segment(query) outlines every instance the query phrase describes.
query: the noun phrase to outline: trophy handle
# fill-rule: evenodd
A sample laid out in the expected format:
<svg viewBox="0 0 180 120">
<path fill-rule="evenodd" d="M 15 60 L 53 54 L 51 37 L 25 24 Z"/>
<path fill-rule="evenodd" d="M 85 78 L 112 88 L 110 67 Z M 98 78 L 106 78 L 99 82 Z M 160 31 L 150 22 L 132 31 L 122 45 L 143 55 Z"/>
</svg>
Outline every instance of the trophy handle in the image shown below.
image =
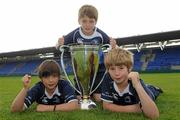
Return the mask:
<svg viewBox="0 0 180 120">
<path fill-rule="evenodd" d="M 66 69 L 65 71 L 64 57 L 63 58 L 65 50 L 67 52 L 69 52 L 69 46 L 67 45 L 63 45 L 58 49 L 62 52 L 61 55 L 61 63 L 62 69 L 67 79 L 70 83 L 73 88 L 80 94 L 82 93 L 74 86 L 74 85 L 67 74 Z"/>
<path fill-rule="evenodd" d="M 62 45 L 59 47 L 59 51 L 63 53 L 65 52 L 63 51 L 68 52 L 69 50 L 69 46 L 67 45 Z"/>
<path fill-rule="evenodd" d="M 92 88 L 94 84 L 97 72 L 95 75 L 93 79 L 93 81 L 90 91 L 90 95 L 99 87 L 103 80 L 107 72 L 106 70 L 102 78 L 99 83 L 95 88 L 93 91 Z M 105 44 L 101 46 L 102 52 L 105 53 L 112 49 L 111 45 L 109 44 Z"/>
<path fill-rule="evenodd" d="M 90 95 L 99 87 L 103 80 L 107 72 L 106 70 L 101 80 L 98 85 L 97 85 L 93 91 L 90 91 Z M 93 84 L 94 82 L 96 80 L 93 80 Z M 92 90 L 92 87 L 91 88 Z"/>
<path fill-rule="evenodd" d="M 107 52 L 112 49 L 111 45 L 109 44 L 105 44 L 101 46 L 101 48 L 104 53 Z"/>
</svg>

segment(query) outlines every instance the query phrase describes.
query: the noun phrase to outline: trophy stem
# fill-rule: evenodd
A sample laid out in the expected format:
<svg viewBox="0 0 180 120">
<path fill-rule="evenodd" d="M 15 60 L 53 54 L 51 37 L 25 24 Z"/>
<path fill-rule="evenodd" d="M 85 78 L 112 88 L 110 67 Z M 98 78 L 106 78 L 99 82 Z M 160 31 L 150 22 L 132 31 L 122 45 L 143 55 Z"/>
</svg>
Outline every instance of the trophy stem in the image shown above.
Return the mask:
<svg viewBox="0 0 180 120">
<path fill-rule="evenodd" d="M 83 99 L 89 99 L 91 97 L 87 95 L 83 95 L 82 98 Z"/>
</svg>

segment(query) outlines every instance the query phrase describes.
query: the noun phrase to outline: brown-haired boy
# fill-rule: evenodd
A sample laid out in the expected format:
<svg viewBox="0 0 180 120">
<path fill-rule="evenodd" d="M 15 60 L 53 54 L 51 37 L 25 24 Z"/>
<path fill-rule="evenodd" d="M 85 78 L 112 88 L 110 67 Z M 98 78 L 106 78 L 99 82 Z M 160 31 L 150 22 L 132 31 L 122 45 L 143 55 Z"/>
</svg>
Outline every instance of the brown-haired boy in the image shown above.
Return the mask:
<svg viewBox="0 0 180 120">
<path fill-rule="evenodd" d="M 68 34 L 58 39 L 58 44 L 57 42 L 56 48 L 59 48 L 59 46 L 64 45 L 73 44 L 71 43 L 84 44 L 102 45 L 104 44 L 111 44 L 111 47 L 114 48 L 116 47 L 116 41 L 110 37 L 104 32 L 97 27 L 96 26 L 98 19 L 98 10 L 92 5 L 84 4 L 86 5 L 81 6 L 80 10 L 79 8 L 78 18 L 78 22 L 80 26 Z M 96 79 L 95 84 L 93 87 L 93 88 L 97 88 L 96 87 L 103 76 L 105 72 L 104 61 L 104 57 L 102 52 L 99 53 L 100 59 L 99 64 L 99 68 Z M 100 95 L 101 91 L 100 86 L 94 93 L 93 95 L 96 101 L 100 101 Z"/>
<path fill-rule="evenodd" d="M 11 106 L 11 111 L 13 112 L 17 112 L 22 111 L 28 108 L 35 102 L 38 104 L 36 110 L 40 112 L 47 111 L 68 111 L 73 110 L 78 108 L 78 103 L 76 98 L 75 93 L 68 81 L 64 80 L 60 80 L 60 71 L 59 64 L 54 60 L 45 60 L 45 61 L 41 63 L 38 70 L 38 74 L 40 79 L 41 80 L 37 83 L 30 89 L 31 78 L 32 77 L 26 74 L 22 79 L 23 83 L 23 87 L 22 89 L 16 97 L 13 102 Z"/>
</svg>

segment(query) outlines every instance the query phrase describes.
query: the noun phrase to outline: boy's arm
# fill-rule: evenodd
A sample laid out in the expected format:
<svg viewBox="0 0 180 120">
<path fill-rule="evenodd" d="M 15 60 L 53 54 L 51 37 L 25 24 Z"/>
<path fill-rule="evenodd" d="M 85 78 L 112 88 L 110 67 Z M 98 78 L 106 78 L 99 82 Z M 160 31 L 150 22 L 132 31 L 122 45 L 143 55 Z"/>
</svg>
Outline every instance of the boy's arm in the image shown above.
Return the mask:
<svg viewBox="0 0 180 120">
<path fill-rule="evenodd" d="M 64 45 L 64 36 L 63 36 L 59 38 L 57 43 L 56 44 L 56 49 L 58 50 L 61 45 Z"/>
<path fill-rule="evenodd" d="M 133 74 L 131 74 L 131 80 L 134 87 L 138 95 L 142 106 L 142 110 L 144 114 L 148 117 L 152 119 L 155 119 L 159 117 L 159 111 L 155 103 L 154 102 L 145 91 L 143 87 L 140 82 L 139 78 L 139 74 L 137 73 Z"/>
<path fill-rule="evenodd" d="M 142 106 L 142 110 L 144 114 L 148 117 L 152 119 L 155 119 L 159 117 L 159 111 L 155 103 L 149 96 L 145 91 L 141 84 L 140 83 L 139 81 L 136 85 L 134 85 L 135 88 L 140 100 Z"/>
<path fill-rule="evenodd" d="M 118 48 L 118 45 L 116 44 L 116 40 L 111 37 L 109 38 L 110 40 L 110 44 L 112 48 L 112 49 L 117 48 Z"/>
<path fill-rule="evenodd" d="M 27 75 L 25 75 L 22 80 L 23 80 L 23 86 L 24 86 L 17 96 L 16 97 L 13 102 L 11 106 L 11 111 L 14 112 L 20 112 L 24 110 L 24 101 L 27 94 L 27 92 L 29 88 L 31 80 L 31 76 Z"/>
<path fill-rule="evenodd" d="M 78 42 L 74 41 L 74 37 L 77 36 L 75 34 L 79 29 L 80 28 L 76 28 L 76 29 L 66 35 L 62 36 L 63 37 L 58 38 L 58 42 L 56 44 L 56 49 L 60 49 L 58 48 L 62 45 L 67 45 L 72 43 L 76 43 Z"/>
<path fill-rule="evenodd" d="M 103 108 L 114 112 L 123 112 L 128 113 L 126 112 L 131 113 L 136 113 L 141 112 L 140 105 L 139 104 L 129 105 L 121 106 L 123 105 L 118 105 L 111 103 L 110 103 L 103 101 Z"/>
<path fill-rule="evenodd" d="M 77 101 L 72 101 L 67 103 L 56 105 L 46 105 L 40 104 L 37 106 L 37 110 L 38 112 L 51 111 L 71 111 L 77 109 L 79 109 L 79 106 Z"/>
</svg>

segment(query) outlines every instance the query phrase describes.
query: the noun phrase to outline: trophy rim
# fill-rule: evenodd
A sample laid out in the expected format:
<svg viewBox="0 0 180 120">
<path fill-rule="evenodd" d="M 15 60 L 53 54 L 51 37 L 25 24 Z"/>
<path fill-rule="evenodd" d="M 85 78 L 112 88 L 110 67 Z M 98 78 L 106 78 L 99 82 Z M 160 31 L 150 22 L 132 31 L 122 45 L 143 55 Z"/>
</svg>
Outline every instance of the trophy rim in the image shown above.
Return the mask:
<svg viewBox="0 0 180 120">
<path fill-rule="evenodd" d="M 70 52 L 73 51 L 81 51 L 85 49 L 87 51 L 92 51 L 93 48 L 93 51 L 99 51 L 100 50 L 100 46 L 98 45 L 91 45 L 77 44 L 73 45 L 75 44 L 71 45 L 69 45 L 69 48 Z"/>
</svg>

